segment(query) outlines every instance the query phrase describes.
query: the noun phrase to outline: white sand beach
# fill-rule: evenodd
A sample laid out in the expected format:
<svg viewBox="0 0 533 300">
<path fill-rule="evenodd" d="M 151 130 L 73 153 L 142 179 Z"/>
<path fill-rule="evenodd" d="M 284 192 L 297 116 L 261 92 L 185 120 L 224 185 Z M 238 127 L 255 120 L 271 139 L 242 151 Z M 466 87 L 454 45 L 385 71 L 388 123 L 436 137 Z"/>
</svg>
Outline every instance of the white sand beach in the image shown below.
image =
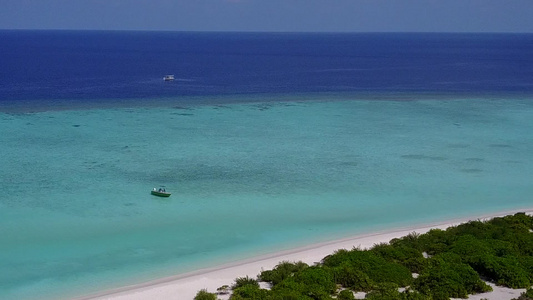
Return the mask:
<svg viewBox="0 0 533 300">
<path fill-rule="evenodd" d="M 509 211 L 496 214 L 453 220 L 446 222 L 431 224 L 424 226 L 408 228 L 398 228 L 383 232 L 376 232 L 352 237 L 336 241 L 318 244 L 250 259 L 184 274 L 160 279 L 140 284 L 103 292 L 95 295 L 79 298 L 85 300 L 101 300 L 105 299 L 112 300 L 176 299 L 193 299 L 199 290 L 205 289 L 209 292 L 214 293 L 220 287 L 224 285 L 232 285 L 235 278 L 248 276 L 254 278 L 263 270 L 273 269 L 280 261 L 288 261 L 292 262 L 301 261 L 311 265 L 319 262 L 326 256 L 339 249 L 368 248 L 379 243 L 388 242 L 392 239 L 401 237 L 414 232 L 422 234 L 434 228 L 445 229 L 472 220 L 485 220 L 490 218 L 512 214 L 519 212 L 525 212 L 529 215 L 533 214 L 533 209 L 525 209 L 523 210 Z M 517 298 L 525 289 L 513 290 L 506 288 L 501 288 L 491 284 L 494 288 L 494 292 L 471 296 L 469 299 L 495 299 L 501 300 Z M 219 299 L 228 299 L 229 295 L 219 296 Z"/>
</svg>

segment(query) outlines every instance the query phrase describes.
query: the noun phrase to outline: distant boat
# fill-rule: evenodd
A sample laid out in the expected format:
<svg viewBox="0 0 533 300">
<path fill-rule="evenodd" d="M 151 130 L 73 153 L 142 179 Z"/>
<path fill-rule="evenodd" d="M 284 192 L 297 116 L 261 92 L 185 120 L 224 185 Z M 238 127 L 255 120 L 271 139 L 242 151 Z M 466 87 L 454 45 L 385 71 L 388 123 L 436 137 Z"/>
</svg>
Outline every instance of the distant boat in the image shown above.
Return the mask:
<svg viewBox="0 0 533 300">
<path fill-rule="evenodd" d="M 174 76 L 175 75 L 166 75 L 163 77 L 164 81 L 173 81 L 175 79 Z"/>
<path fill-rule="evenodd" d="M 159 189 L 154 188 L 151 192 L 151 195 L 162 197 L 168 197 L 172 194 L 169 192 L 165 192 L 167 191 L 163 188 L 159 188 Z"/>
</svg>

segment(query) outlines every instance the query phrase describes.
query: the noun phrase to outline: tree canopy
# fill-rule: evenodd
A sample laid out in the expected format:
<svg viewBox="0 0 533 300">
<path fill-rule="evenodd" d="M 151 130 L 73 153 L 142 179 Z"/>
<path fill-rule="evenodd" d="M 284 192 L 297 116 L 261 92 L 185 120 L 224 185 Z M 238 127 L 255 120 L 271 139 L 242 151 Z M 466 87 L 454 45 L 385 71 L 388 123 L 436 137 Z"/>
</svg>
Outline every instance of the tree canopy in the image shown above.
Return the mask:
<svg viewBox="0 0 533 300">
<path fill-rule="evenodd" d="M 424 234 L 413 233 L 386 243 L 378 244 L 366 250 L 356 248 L 349 250 L 341 249 L 324 258 L 320 264 L 310 266 L 302 262 L 281 262 L 271 270 L 262 271 L 256 280 L 251 278 L 237 278 L 233 287 L 232 300 L 298 300 L 353 299 L 353 293 L 360 291 L 367 292 L 366 299 L 379 300 L 395 299 L 428 300 L 442 300 L 451 298 L 465 298 L 470 294 L 486 292 L 492 289 L 481 278 L 499 285 L 514 288 L 530 288 L 533 284 L 533 218 L 523 213 L 483 221 L 472 221 L 443 230 L 433 229 Z M 528 289 L 519 299 L 531 299 L 532 290 Z M 270 284 L 270 289 L 260 289 L 259 280 Z M 194 298 L 197 300 L 210 298 Z"/>
</svg>

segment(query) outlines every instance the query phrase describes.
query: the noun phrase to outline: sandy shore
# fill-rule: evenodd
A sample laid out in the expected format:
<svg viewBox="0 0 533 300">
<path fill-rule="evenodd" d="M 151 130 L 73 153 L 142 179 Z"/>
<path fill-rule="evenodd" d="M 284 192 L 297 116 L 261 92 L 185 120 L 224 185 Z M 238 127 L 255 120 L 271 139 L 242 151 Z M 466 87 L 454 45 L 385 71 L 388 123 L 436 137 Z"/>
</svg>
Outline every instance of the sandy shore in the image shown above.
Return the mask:
<svg viewBox="0 0 533 300">
<path fill-rule="evenodd" d="M 511 214 L 521 211 L 533 215 L 533 209 L 520 210 L 503 212 L 497 214 L 452 220 L 442 223 L 437 223 L 419 227 L 395 229 L 384 232 L 376 232 L 352 237 L 336 241 L 318 244 L 241 261 L 208 269 L 204 269 L 189 273 L 160 279 L 136 285 L 121 288 L 78 299 L 89 300 L 100 300 L 104 299 L 117 300 L 173 299 L 192 299 L 201 288 L 213 293 L 220 287 L 224 285 L 232 285 L 235 278 L 248 276 L 254 278 L 263 270 L 273 269 L 280 261 L 302 261 L 310 265 L 320 262 L 324 257 L 339 249 L 352 249 L 353 247 L 368 248 L 378 243 L 387 242 L 394 238 L 398 238 L 414 232 L 422 234 L 434 228 L 444 229 L 472 220 L 484 219 Z M 502 300 L 516 298 L 523 290 L 514 290 L 494 287 L 495 291 L 491 293 L 473 296 L 469 299 L 497 299 Z M 219 296 L 220 299 L 227 299 L 227 296 Z"/>
</svg>

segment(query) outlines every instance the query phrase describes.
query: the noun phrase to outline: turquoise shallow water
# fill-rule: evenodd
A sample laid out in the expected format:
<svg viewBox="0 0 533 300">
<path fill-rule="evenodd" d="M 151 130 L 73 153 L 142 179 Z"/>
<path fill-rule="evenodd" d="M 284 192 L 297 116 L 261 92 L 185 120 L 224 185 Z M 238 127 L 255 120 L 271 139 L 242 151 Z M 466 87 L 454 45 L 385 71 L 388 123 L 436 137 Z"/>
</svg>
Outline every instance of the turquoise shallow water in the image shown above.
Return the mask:
<svg viewBox="0 0 533 300">
<path fill-rule="evenodd" d="M 529 99 L 494 99 L 375 101 L 347 99 L 343 101 L 291 101 L 244 104 L 75 110 L 0 115 L 0 299 L 68 298 L 126 284 L 189 271 L 211 265 L 301 245 L 399 225 L 409 225 L 531 206 L 533 167 L 533 102 Z M 168 200 L 149 195 L 150 189 L 160 185 L 174 193 Z"/>
</svg>

